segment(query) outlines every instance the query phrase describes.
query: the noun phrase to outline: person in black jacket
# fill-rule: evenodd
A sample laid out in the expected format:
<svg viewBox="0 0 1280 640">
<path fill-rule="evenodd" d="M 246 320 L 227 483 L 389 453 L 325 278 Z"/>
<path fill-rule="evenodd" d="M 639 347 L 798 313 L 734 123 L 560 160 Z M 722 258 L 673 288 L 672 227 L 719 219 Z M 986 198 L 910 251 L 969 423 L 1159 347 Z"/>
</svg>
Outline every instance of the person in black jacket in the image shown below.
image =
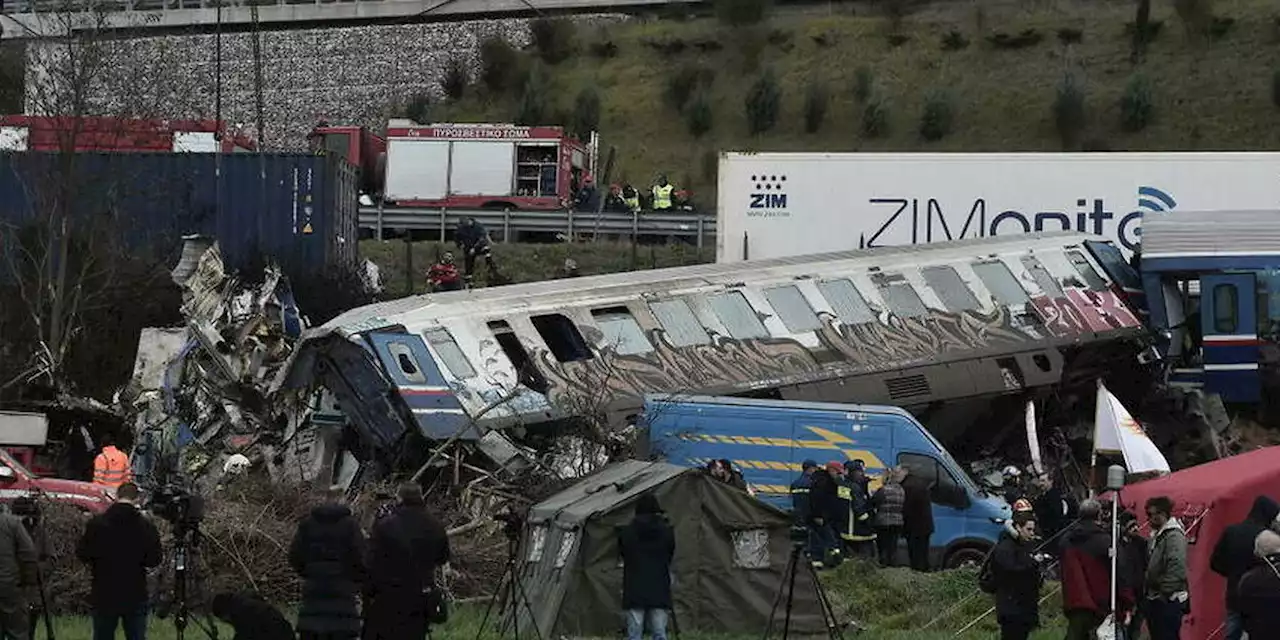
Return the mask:
<svg viewBox="0 0 1280 640">
<path fill-rule="evenodd" d="M 117 626 L 122 624 L 126 640 L 144 640 L 147 623 L 147 570 L 158 566 L 163 558 L 158 530 L 136 506 L 140 491 L 135 484 L 126 482 L 117 489 L 116 502 L 104 513 L 88 521 L 77 546 L 77 557 L 88 565 L 92 574 L 91 603 L 95 640 L 114 639 Z"/>
<path fill-rule="evenodd" d="M 843 470 L 839 462 L 831 462 L 824 468 L 816 468 L 811 476 L 810 503 L 810 524 L 814 539 L 811 561 L 814 568 L 824 568 L 838 566 L 843 559 L 835 527 L 840 520 L 842 511 L 837 482 L 833 473 Z"/>
<path fill-rule="evenodd" d="M 211 603 L 211 614 L 231 626 L 235 633 L 234 640 L 292 640 L 296 637 L 293 628 L 285 618 L 277 609 L 255 594 L 243 593 L 221 593 L 214 596 Z"/>
<path fill-rule="evenodd" d="M 483 257 L 490 276 L 494 275 L 497 270 L 492 255 L 492 250 L 488 232 L 474 217 L 466 217 L 455 232 L 455 244 L 463 252 L 465 277 L 469 280 L 473 278 L 476 258 Z"/>
<path fill-rule="evenodd" d="M 638 498 L 634 520 L 619 532 L 618 541 L 624 565 L 622 603 L 626 616 L 627 640 L 641 640 L 646 624 L 654 640 L 667 640 L 666 627 L 669 611 L 672 607 L 670 571 L 676 543 L 673 529 L 664 516 L 657 500 L 650 492 Z"/>
<path fill-rule="evenodd" d="M 450 560 L 450 550 L 446 530 L 441 522 L 427 511 L 421 486 L 414 484 L 404 484 L 398 490 L 399 505 L 393 514 L 376 523 L 370 538 L 368 561 L 369 579 L 366 604 L 365 640 L 421 640 L 427 636 L 429 617 L 425 595 L 436 588 L 435 572 Z"/>
<path fill-rule="evenodd" d="M 1039 623 L 1039 593 L 1042 582 L 1039 564 L 1034 556 L 1036 536 L 1036 521 L 1031 513 L 1019 513 L 1014 515 L 1011 526 L 1003 531 L 991 557 L 991 569 L 997 586 L 995 594 L 997 619 L 1001 629 L 1001 640 L 1026 640 Z"/>
<path fill-rule="evenodd" d="M 910 566 L 914 571 L 927 572 L 930 568 L 930 541 L 934 528 L 934 524 L 932 508 L 931 485 L 927 479 L 916 475 L 904 468 L 905 477 L 902 483 L 904 494 L 903 516 L 904 522 L 903 534 L 907 542 Z"/>
<path fill-rule="evenodd" d="M 1217 543 L 1212 554 L 1210 566 L 1213 571 L 1226 578 L 1226 600 L 1227 618 L 1223 640 L 1239 640 L 1243 634 L 1243 623 L 1236 600 L 1237 584 L 1240 578 L 1259 561 L 1254 552 L 1254 544 L 1257 537 L 1262 531 L 1267 530 L 1280 512 L 1280 505 L 1274 500 L 1266 496 L 1258 496 L 1245 520 L 1226 529 Z"/>
<path fill-rule="evenodd" d="M 1255 544 L 1255 553 L 1259 561 L 1241 577 L 1237 586 L 1237 601 L 1245 630 L 1249 635 L 1250 640 L 1275 637 L 1280 625 L 1280 535 L 1270 530 L 1265 530 L 1258 535 Z"/>
<path fill-rule="evenodd" d="M 327 493 L 327 502 L 315 508 L 299 525 L 289 550 L 289 564 L 303 578 L 302 600 L 299 610 L 297 628 L 301 640 L 346 640 L 358 637 L 361 629 L 357 598 L 364 575 L 364 544 L 363 535 L 349 508 L 340 503 L 344 492 L 340 487 L 333 487 Z"/>
<path fill-rule="evenodd" d="M 1127 630 L 1125 637 L 1134 640 L 1138 638 L 1143 622 L 1142 604 L 1145 600 L 1145 578 L 1147 566 L 1147 541 L 1139 532 L 1140 528 L 1137 519 L 1132 512 L 1123 509 L 1119 516 L 1121 535 L 1118 560 L 1119 570 L 1121 572 L 1120 587 L 1133 589 L 1135 605 L 1125 626 Z"/>
</svg>

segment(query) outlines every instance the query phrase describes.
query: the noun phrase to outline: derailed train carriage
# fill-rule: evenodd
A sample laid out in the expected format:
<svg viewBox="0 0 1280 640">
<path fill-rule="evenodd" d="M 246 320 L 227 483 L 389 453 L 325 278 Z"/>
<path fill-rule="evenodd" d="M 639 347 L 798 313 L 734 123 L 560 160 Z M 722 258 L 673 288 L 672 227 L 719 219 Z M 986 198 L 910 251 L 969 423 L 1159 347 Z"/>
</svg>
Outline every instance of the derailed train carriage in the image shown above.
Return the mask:
<svg viewBox="0 0 1280 640">
<path fill-rule="evenodd" d="M 372 450 L 394 452 L 406 431 L 415 426 L 427 439 L 477 440 L 493 429 L 517 424 L 532 427 L 588 416 L 619 426 L 638 413 L 645 393 L 696 393 L 824 401 L 892 404 L 913 409 L 942 440 L 957 440 L 974 421 L 989 421 L 992 396 L 1025 393 L 1055 385 L 1088 383 L 1116 370 L 1130 370 L 1149 348 L 1147 333 L 1117 284 L 1132 275 L 1117 248 L 1094 235 L 1051 233 L 885 248 L 742 263 L 689 266 L 424 295 L 357 308 L 306 334 L 281 380 L 280 387 L 325 386 Z"/>
</svg>

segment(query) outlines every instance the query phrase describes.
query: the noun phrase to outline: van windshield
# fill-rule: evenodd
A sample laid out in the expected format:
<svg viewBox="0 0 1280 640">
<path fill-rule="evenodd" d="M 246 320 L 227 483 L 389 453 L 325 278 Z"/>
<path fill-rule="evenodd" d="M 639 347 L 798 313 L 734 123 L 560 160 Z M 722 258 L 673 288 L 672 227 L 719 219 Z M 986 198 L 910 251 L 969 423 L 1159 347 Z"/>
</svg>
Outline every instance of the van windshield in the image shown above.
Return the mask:
<svg viewBox="0 0 1280 640">
<path fill-rule="evenodd" d="M 982 491 L 979 486 L 969 475 L 966 469 L 956 461 L 946 449 L 940 447 L 940 456 L 947 465 L 952 474 L 969 494 L 980 494 Z"/>
</svg>

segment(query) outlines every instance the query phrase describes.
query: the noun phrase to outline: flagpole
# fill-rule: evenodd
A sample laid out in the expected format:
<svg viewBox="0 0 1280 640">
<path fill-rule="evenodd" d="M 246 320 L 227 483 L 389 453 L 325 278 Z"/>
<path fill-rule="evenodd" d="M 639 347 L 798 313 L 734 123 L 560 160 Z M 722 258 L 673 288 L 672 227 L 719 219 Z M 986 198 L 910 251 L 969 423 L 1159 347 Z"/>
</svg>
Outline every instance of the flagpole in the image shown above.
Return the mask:
<svg viewBox="0 0 1280 640">
<path fill-rule="evenodd" d="M 1100 426 L 1097 412 L 1104 386 L 1101 378 L 1097 378 L 1096 383 L 1097 389 L 1095 393 L 1095 425 L 1093 431 L 1093 439 L 1091 447 L 1091 459 L 1089 469 L 1088 487 L 1089 487 L 1088 497 L 1093 500 L 1096 496 L 1096 491 L 1095 487 L 1096 481 L 1097 448 L 1098 442 L 1098 431 Z"/>
</svg>

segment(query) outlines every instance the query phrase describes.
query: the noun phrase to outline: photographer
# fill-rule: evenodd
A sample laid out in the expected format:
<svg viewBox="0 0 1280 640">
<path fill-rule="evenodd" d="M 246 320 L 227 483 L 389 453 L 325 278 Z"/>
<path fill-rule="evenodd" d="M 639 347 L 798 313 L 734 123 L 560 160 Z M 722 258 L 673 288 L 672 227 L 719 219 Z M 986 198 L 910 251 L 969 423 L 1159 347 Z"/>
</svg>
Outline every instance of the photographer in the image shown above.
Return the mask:
<svg viewBox="0 0 1280 640">
<path fill-rule="evenodd" d="M 30 632 L 28 616 L 28 593 L 36 584 L 37 557 L 36 548 L 19 517 L 6 513 L 0 515 L 0 637 L 16 640 L 29 640 Z"/>
<path fill-rule="evenodd" d="M 394 512 L 376 523 L 370 539 L 368 561 L 369 579 L 366 595 L 364 640 L 421 640 L 426 637 L 431 616 L 442 595 L 435 581 L 435 572 L 450 560 L 450 550 L 446 530 L 440 521 L 427 511 L 421 486 L 415 484 L 404 484 L 398 490 L 399 503 Z"/>
<path fill-rule="evenodd" d="M 138 487 L 130 481 L 119 486 L 115 502 L 106 512 L 89 520 L 77 547 L 77 557 L 89 566 L 92 575 L 91 604 L 93 615 L 94 640 L 114 639 L 117 626 L 123 625 L 126 640 L 144 640 L 147 623 L 147 570 L 159 566 L 162 559 L 160 538 L 156 528 L 136 506 L 139 495 Z"/>
<path fill-rule="evenodd" d="M 618 540 L 623 562 L 623 589 L 622 604 L 625 611 L 628 640 L 640 640 L 647 625 L 654 640 L 666 640 L 667 613 L 672 607 L 670 570 L 676 544 L 673 530 L 655 497 L 649 492 L 638 498 L 633 521 L 619 532 Z"/>
<path fill-rule="evenodd" d="M 359 635 L 361 626 L 357 597 L 364 578 L 364 540 L 363 535 L 349 508 L 342 503 L 344 489 L 334 486 L 327 491 L 325 503 L 315 507 L 299 525 L 289 549 L 289 565 L 303 578 L 302 599 L 296 627 L 302 640 L 324 640 L 354 639 Z"/>
<path fill-rule="evenodd" d="M 1001 533 L 1000 540 L 992 552 L 991 567 L 996 584 L 996 611 L 1001 630 L 1001 640 L 1026 640 L 1039 623 L 1039 593 L 1042 582 L 1040 564 L 1035 555 L 1036 521 L 1031 513 L 1016 513 L 1013 518 L 1011 526 Z"/>
</svg>

